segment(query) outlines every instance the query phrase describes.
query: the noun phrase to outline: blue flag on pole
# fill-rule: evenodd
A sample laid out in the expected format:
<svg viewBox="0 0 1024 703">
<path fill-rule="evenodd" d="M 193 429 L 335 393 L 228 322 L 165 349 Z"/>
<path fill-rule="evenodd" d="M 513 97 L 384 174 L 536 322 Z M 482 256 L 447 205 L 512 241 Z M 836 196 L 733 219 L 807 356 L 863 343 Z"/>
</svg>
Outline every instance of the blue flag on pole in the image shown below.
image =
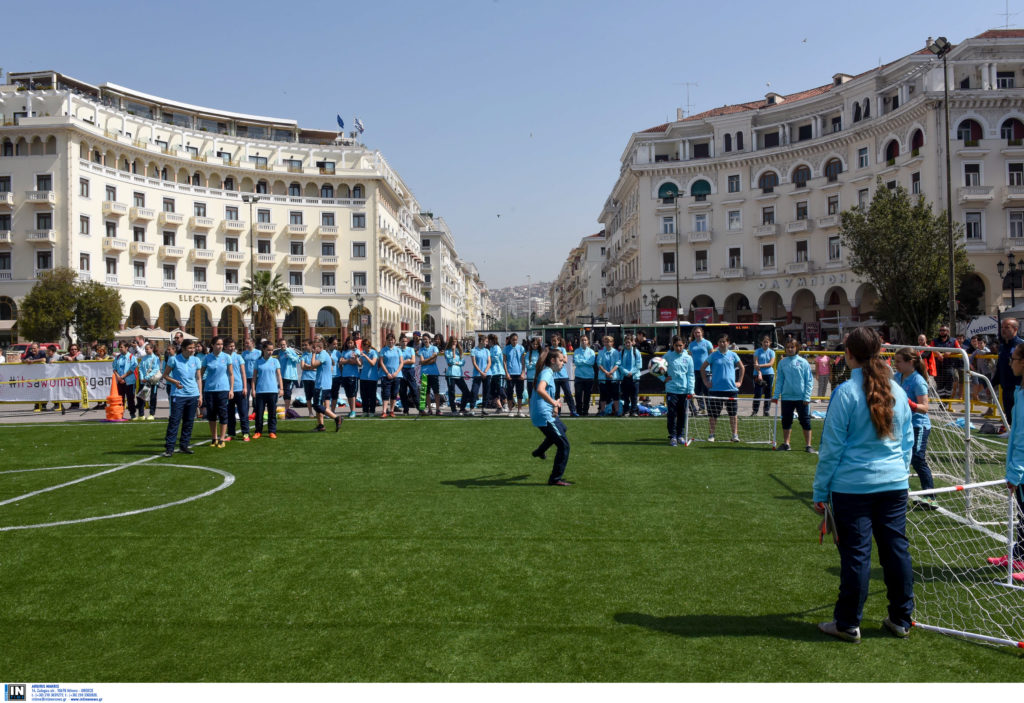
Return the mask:
<svg viewBox="0 0 1024 703">
<path fill-rule="evenodd" d="M 340 128 L 343 130 L 345 125 L 343 120 L 340 115 L 339 113 L 337 116 L 337 122 Z"/>
</svg>

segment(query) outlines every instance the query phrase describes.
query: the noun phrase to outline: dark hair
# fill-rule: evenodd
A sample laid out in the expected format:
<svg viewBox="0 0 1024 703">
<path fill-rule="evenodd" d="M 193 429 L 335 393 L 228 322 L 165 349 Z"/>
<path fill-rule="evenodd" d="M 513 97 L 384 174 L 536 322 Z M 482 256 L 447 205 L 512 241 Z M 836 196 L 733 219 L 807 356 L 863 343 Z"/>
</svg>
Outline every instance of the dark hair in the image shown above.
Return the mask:
<svg viewBox="0 0 1024 703">
<path fill-rule="evenodd" d="M 218 335 L 213 337 L 210 343 L 211 348 L 219 339 L 222 343 L 224 342 L 224 338 L 222 336 Z"/>
<path fill-rule="evenodd" d="M 904 360 L 912 362 L 914 368 L 926 381 L 928 377 L 927 369 L 921 357 L 919 352 L 908 347 L 905 347 L 898 350 L 895 354 L 896 357 L 900 357 Z"/>
<path fill-rule="evenodd" d="M 535 377 L 534 381 L 535 385 L 539 382 L 542 371 L 546 368 L 553 367 L 554 363 L 562 353 L 555 347 L 553 346 L 542 352 L 537 361 Z"/>
<path fill-rule="evenodd" d="M 677 334 L 678 335 L 673 335 L 673 336 L 671 340 L 670 345 L 673 346 L 677 343 L 681 343 L 685 344 L 685 343 L 681 336 Z"/>
<path fill-rule="evenodd" d="M 860 364 L 864 380 L 864 391 L 867 402 L 871 420 L 878 438 L 893 438 L 894 399 L 890 383 L 889 369 L 880 356 L 881 340 L 875 331 L 866 327 L 858 327 L 846 338 L 845 351 Z"/>
<path fill-rule="evenodd" d="M 721 334 L 718 338 L 717 342 L 719 343 L 723 341 L 724 339 L 727 343 L 732 342 L 727 334 Z"/>
<path fill-rule="evenodd" d="M 273 345 L 270 341 L 266 340 L 263 340 L 262 347 L 263 350 L 266 351 L 268 350 L 273 351 Z"/>
</svg>

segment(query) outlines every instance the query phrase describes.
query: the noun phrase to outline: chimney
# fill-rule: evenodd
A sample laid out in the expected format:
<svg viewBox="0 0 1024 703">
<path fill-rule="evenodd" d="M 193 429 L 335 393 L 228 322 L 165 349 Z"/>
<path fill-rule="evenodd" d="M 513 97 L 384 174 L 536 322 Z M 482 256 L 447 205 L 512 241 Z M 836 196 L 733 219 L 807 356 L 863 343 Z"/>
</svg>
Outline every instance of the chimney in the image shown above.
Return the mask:
<svg viewBox="0 0 1024 703">
<path fill-rule="evenodd" d="M 682 108 L 677 108 L 677 121 L 682 121 L 684 118 L 684 112 Z"/>
</svg>

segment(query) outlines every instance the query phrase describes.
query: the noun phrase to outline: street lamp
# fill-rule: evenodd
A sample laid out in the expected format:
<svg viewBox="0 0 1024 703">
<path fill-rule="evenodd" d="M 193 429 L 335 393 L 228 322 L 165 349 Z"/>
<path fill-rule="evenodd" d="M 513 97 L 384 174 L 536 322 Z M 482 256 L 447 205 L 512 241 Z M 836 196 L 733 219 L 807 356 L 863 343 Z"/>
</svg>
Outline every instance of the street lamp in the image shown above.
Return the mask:
<svg viewBox="0 0 1024 703">
<path fill-rule="evenodd" d="M 255 278 L 255 221 L 253 215 L 253 207 L 260 199 L 259 195 L 251 194 L 243 194 L 241 199 L 249 205 L 250 243 L 250 338 L 255 340 L 255 297 L 256 293 Z"/>
<path fill-rule="evenodd" d="M 944 108 L 945 126 L 947 227 L 949 294 L 948 307 L 948 322 L 951 326 L 956 324 L 955 279 L 953 225 L 952 221 L 951 172 L 950 138 L 949 97 L 948 87 L 949 79 L 947 60 L 947 56 L 953 47 L 945 37 L 939 37 L 928 44 L 928 50 L 943 60 Z"/>
<path fill-rule="evenodd" d="M 355 302 L 356 305 L 361 317 L 362 308 L 366 298 L 360 293 L 356 293 L 354 299 L 350 295 L 348 301 L 350 312 L 350 317 Z M 360 331 L 360 324 L 358 323 L 353 326 L 353 331 Z M 362 319 L 360 317 L 356 319 Z"/>
<path fill-rule="evenodd" d="M 642 299 L 645 306 L 650 302 L 652 317 L 652 325 L 656 322 L 655 313 L 660 297 L 653 288 L 650 291 L 650 298 L 647 293 L 642 296 Z"/>
<path fill-rule="evenodd" d="M 680 192 L 677 190 L 675 194 L 676 215 L 674 224 L 675 240 L 674 266 L 675 280 L 675 312 L 673 317 L 677 328 L 679 323 L 680 295 L 680 275 L 679 246 L 680 226 L 681 222 L 680 217 Z"/>
<path fill-rule="evenodd" d="M 1008 266 L 1004 266 L 1002 259 L 997 264 L 997 270 L 998 274 L 1002 280 L 1003 285 L 1001 290 L 1005 288 L 1005 283 L 1004 272 L 1008 267 L 1008 276 L 1010 280 L 1011 300 L 1011 309 L 1015 308 L 1015 292 L 1018 267 L 1015 255 L 1011 252 L 1007 255 Z M 1021 262 L 1021 269 L 1024 270 L 1024 262 Z"/>
</svg>

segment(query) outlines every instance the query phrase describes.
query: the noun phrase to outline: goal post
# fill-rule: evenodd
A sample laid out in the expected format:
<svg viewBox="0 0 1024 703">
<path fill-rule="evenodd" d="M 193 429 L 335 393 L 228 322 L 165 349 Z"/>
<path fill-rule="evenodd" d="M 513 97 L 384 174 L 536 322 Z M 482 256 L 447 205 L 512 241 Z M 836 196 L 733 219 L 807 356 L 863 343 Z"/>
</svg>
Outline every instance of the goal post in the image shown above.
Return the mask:
<svg viewBox="0 0 1024 703">
<path fill-rule="evenodd" d="M 718 396 L 694 396 L 689 407 L 702 407 L 705 411 L 700 413 L 688 412 L 685 435 L 687 442 L 707 442 L 712 438 L 710 416 L 714 415 L 715 408 L 719 410 L 715 424 L 714 442 L 730 442 L 732 435 L 729 406 L 735 403 L 738 435 L 740 443 L 753 444 L 761 444 L 776 447 L 776 427 L 778 415 L 778 403 L 772 403 L 770 398 L 755 399 L 748 396 L 729 398 Z M 768 415 L 763 414 L 766 406 L 770 410 Z"/>
</svg>

